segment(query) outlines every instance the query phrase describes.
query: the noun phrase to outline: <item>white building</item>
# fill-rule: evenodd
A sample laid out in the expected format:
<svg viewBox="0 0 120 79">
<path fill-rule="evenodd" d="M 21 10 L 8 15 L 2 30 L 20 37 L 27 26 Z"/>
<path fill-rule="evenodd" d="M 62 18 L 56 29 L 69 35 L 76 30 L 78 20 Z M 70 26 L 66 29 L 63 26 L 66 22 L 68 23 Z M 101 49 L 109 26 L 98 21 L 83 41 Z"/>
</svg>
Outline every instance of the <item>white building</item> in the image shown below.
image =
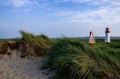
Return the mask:
<svg viewBox="0 0 120 79">
<path fill-rule="evenodd" d="M 110 29 L 107 27 L 105 30 L 105 41 L 106 43 L 110 43 Z"/>
</svg>

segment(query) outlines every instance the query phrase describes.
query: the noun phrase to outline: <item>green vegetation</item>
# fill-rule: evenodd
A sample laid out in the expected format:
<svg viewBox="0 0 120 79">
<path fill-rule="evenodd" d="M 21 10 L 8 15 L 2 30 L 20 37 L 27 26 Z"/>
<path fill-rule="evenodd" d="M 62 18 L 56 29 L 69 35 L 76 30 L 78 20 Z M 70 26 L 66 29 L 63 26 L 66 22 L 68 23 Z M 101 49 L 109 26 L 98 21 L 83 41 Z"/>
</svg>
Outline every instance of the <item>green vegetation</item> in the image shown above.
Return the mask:
<svg viewBox="0 0 120 79">
<path fill-rule="evenodd" d="M 50 48 L 48 53 L 47 56 L 48 59 L 46 61 L 43 67 L 44 68 L 50 68 L 50 70 L 55 70 L 57 74 L 56 75 L 56 79 L 120 79 L 120 49 L 116 49 L 112 48 L 108 45 L 105 44 L 101 45 L 96 44 L 91 48 L 85 43 L 80 40 L 72 39 L 62 38 L 64 39 L 58 39 L 56 43 L 53 44 L 51 48 Z"/>
<path fill-rule="evenodd" d="M 22 31 L 20 31 L 22 35 L 22 39 L 21 39 L 25 44 L 23 45 L 26 45 L 24 51 L 29 52 L 29 53 L 32 57 L 32 55 L 38 56 L 42 56 L 45 55 L 46 52 L 48 48 L 50 43 L 50 39 L 45 35 L 42 34 L 38 36 L 37 35 L 33 35 L 33 34 Z"/>
<path fill-rule="evenodd" d="M 32 56 L 38 57 L 39 56 L 46 56 L 47 59 L 46 60 L 44 63 L 43 67 L 44 69 L 46 68 L 50 70 L 50 71 L 54 70 L 56 73 L 55 79 L 120 79 L 120 39 L 114 40 L 113 39 L 111 44 L 108 44 L 104 43 L 102 39 L 96 40 L 96 44 L 95 44 L 91 47 L 89 47 L 88 40 L 86 39 L 87 40 L 82 39 L 66 38 L 65 37 L 60 39 L 49 39 L 46 35 L 40 34 L 42 35 L 34 35 L 30 33 L 28 33 L 24 31 L 20 31 L 22 38 L 17 39 L 1 40 L 0 41 L 0 54 L 10 54 L 10 51 L 8 53 L 8 49 L 11 50 L 16 50 L 22 52 L 21 57 Z"/>
<path fill-rule="evenodd" d="M 51 41 L 50 40 L 46 35 L 42 34 L 38 36 L 36 35 L 34 35 L 30 33 L 28 33 L 24 31 L 20 31 L 20 32 L 22 36 L 22 38 L 20 39 L 15 39 L 1 40 L 0 45 L 0 54 L 8 54 L 12 52 L 14 50 L 16 50 L 22 52 L 21 55 L 21 57 L 30 56 L 36 56 L 34 57 L 40 56 L 44 56 L 49 47 Z M 8 52 L 9 48 L 11 51 Z"/>
</svg>

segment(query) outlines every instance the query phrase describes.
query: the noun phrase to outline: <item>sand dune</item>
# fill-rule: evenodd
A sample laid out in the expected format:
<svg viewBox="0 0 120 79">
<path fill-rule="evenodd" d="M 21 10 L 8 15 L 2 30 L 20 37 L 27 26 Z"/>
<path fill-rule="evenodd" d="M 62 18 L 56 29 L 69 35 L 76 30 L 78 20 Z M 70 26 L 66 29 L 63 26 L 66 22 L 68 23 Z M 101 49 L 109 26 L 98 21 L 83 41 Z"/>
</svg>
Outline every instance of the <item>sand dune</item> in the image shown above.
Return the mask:
<svg viewBox="0 0 120 79">
<path fill-rule="evenodd" d="M 20 58 L 19 56 L 15 56 L 9 57 L 11 56 L 4 55 L 0 60 L 0 79 L 49 79 L 50 75 L 45 74 L 45 71 L 41 70 L 40 69 L 43 59 L 44 58 L 27 59 L 29 58 Z"/>
</svg>

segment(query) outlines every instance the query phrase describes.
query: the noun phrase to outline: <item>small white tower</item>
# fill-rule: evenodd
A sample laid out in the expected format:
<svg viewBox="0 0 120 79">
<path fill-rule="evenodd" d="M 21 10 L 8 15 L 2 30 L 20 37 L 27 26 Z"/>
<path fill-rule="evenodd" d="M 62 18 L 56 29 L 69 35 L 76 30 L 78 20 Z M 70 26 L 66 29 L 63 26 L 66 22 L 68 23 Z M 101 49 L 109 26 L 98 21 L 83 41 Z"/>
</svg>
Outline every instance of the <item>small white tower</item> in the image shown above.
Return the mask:
<svg viewBox="0 0 120 79">
<path fill-rule="evenodd" d="M 110 43 L 110 29 L 107 27 L 105 30 L 105 41 L 106 43 Z"/>
</svg>

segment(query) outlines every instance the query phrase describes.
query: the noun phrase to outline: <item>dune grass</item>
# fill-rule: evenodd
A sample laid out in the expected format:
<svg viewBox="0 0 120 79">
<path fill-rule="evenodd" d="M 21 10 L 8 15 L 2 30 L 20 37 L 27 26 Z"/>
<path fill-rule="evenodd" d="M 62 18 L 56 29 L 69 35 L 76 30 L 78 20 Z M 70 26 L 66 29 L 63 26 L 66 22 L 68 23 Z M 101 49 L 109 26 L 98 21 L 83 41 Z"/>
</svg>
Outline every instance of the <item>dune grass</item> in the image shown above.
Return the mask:
<svg viewBox="0 0 120 79">
<path fill-rule="evenodd" d="M 56 74 L 55 79 L 120 79 L 120 41 L 118 40 L 112 40 L 112 42 L 111 44 L 107 44 L 101 41 L 104 41 L 102 40 L 98 40 L 96 44 L 91 48 L 89 45 L 87 40 L 79 39 L 74 39 L 64 38 L 66 37 L 59 39 L 52 39 L 52 42 L 47 36 L 43 34 L 39 35 L 35 35 L 24 31 L 20 31 L 22 38 L 18 39 L 19 40 L 14 40 L 14 42 L 10 42 L 10 40 L 1 41 L 0 44 L 0 54 L 6 54 L 8 49 L 20 51 L 22 52 L 21 57 L 30 56 L 45 56 L 45 54 L 47 59 L 44 63 L 43 68 L 47 68 L 51 70 L 55 70 Z"/>
<path fill-rule="evenodd" d="M 44 56 L 47 50 L 48 49 L 51 42 L 49 38 L 45 35 L 44 34 L 38 35 L 34 35 L 30 33 L 24 31 L 20 31 L 22 35 L 21 41 L 23 42 L 23 47 L 24 47 L 26 48 L 22 50 L 28 53 L 32 55 L 31 56 L 33 55 L 38 56 Z"/>
<path fill-rule="evenodd" d="M 20 32 L 22 36 L 21 38 L 17 39 L 10 39 L 2 40 L 0 43 L 0 54 L 6 54 L 10 53 L 14 50 L 17 50 L 17 52 L 21 52 L 21 54 L 22 52 L 21 57 L 29 56 L 33 56 L 37 57 L 40 56 L 44 56 L 49 47 L 49 46 L 51 42 L 49 38 L 45 35 L 43 34 L 39 35 L 35 35 L 24 31 L 20 31 Z M 9 53 L 8 50 L 11 50 Z"/>
<path fill-rule="evenodd" d="M 56 72 L 57 73 L 55 78 L 58 79 L 120 79 L 120 49 L 115 49 L 108 46 L 104 44 L 105 45 L 95 45 L 91 48 L 86 44 L 83 43 L 79 40 L 64 38 L 60 39 L 58 39 L 56 43 L 53 44 L 49 51 L 47 55 L 48 58 L 45 63 L 43 67 L 46 68 L 50 68 L 50 70 L 55 70 Z"/>
</svg>

